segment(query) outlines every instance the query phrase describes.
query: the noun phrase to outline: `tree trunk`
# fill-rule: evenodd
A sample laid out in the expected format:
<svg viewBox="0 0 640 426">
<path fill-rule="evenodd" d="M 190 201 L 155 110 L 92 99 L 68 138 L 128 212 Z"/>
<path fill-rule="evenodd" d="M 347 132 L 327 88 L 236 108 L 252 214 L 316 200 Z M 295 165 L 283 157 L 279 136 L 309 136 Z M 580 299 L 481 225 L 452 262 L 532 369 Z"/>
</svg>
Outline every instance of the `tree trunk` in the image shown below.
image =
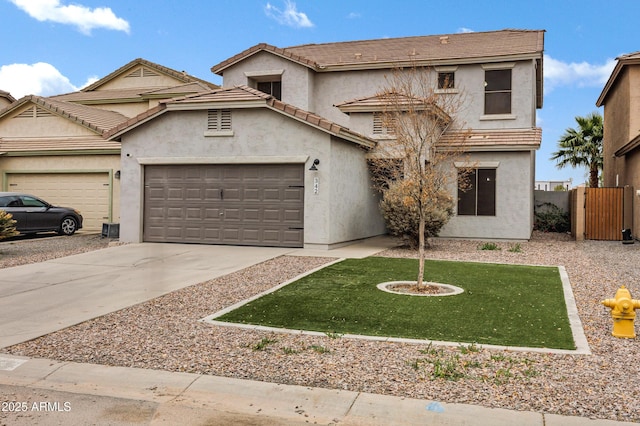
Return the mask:
<svg viewBox="0 0 640 426">
<path fill-rule="evenodd" d="M 425 219 L 421 213 L 419 221 L 419 265 L 417 281 L 417 287 L 419 288 L 423 286 L 424 276 L 425 248 Z"/>
<path fill-rule="evenodd" d="M 590 170 L 590 176 L 589 183 L 590 187 L 594 188 L 598 188 L 599 184 L 598 179 L 598 171 L 597 167 L 591 167 Z"/>
</svg>

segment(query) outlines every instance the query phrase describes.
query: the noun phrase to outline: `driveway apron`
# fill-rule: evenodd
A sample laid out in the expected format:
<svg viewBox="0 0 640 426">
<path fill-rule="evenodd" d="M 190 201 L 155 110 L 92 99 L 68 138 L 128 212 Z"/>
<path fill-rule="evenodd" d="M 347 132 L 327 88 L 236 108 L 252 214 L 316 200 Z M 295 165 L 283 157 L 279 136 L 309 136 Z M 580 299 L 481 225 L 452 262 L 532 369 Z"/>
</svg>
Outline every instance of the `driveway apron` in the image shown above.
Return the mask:
<svg viewBox="0 0 640 426">
<path fill-rule="evenodd" d="M 0 270 L 0 348 L 23 342 L 151 299 L 176 290 L 234 272 L 290 252 L 288 248 L 278 248 L 144 243 L 119 246 L 39 263 L 9 268 Z"/>
</svg>

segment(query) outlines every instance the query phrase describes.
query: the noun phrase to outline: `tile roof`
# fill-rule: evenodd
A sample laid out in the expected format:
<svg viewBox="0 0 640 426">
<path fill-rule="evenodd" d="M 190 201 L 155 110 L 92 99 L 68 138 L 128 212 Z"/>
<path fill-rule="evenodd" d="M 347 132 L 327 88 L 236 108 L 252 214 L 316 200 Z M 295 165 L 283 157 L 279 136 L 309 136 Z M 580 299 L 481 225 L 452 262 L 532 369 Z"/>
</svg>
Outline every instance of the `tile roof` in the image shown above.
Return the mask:
<svg viewBox="0 0 640 426">
<path fill-rule="evenodd" d="M 624 55 L 622 55 L 616 58 L 617 62 L 615 67 L 596 102 L 596 107 L 601 107 L 605 102 L 607 96 L 609 92 L 615 84 L 618 77 L 620 73 L 621 73 L 625 66 L 634 65 L 640 65 L 640 51 Z"/>
<path fill-rule="evenodd" d="M 327 71 L 349 69 L 367 69 L 386 68 L 403 64 L 410 64 L 465 63 L 494 60 L 504 60 L 509 57 L 530 57 L 541 58 L 544 47 L 544 30 L 516 30 L 508 29 L 498 31 L 465 33 L 356 41 L 316 44 L 311 44 L 280 48 L 266 44 L 258 44 L 212 67 L 211 71 L 221 76 L 226 68 L 260 51 L 267 51 L 289 59 L 318 71 Z"/>
<path fill-rule="evenodd" d="M 524 129 L 484 130 L 471 129 L 467 130 L 450 130 L 444 133 L 438 144 L 440 146 L 446 146 L 459 147 L 469 151 L 488 151 L 498 149 L 502 151 L 515 150 L 526 150 L 537 149 L 540 147 L 542 135 L 542 129 L 537 127 L 536 128 Z"/>
<path fill-rule="evenodd" d="M 16 100 L 10 93 L 3 90 L 0 90 L 0 97 L 7 99 L 8 101 L 12 103 L 16 101 Z"/>
<path fill-rule="evenodd" d="M 212 90 L 212 88 L 200 82 L 192 82 L 169 87 L 143 88 L 119 89 L 92 91 L 87 92 L 79 91 L 50 97 L 49 99 L 88 104 L 97 103 L 120 103 L 124 101 L 144 101 L 150 98 L 166 98 L 190 94 L 207 92 Z"/>
<path fill-rule="evenodd" d="M 96 135 L 96 138 L 51 138 L 29 139 L 25 138 L 9 139 L 0 137 L 0 152 L 9 154 L 14 153 L 37 152 L 45 151 L 49 152 L 53 151 L 62 152 L 71 151 L 78 154 L 84 151 L 109 151 L 115 153 L 120 152 L 120 143 L 116 141 L 111 141 L 103 139 Z"/>
<path fill-rule="evenodd" d="M 209 85 L 206 85 L 198 81 L 195 82 L 187 83 L 180 85 L 154 90 L 148 90 L 140 95 L 145 98 L 152 97 L 156 97 L 161 96 L 168 95 L 172 97 L 182 95 L 208 92 L 214 89 L 220 88 L 215 84 L 213 88 Z"/>
<path fill-rule="evenodd" d="M 99 135 L 122 122 L 127 120 L 127 117 L 119 113 L 98 108 L 33 95 L 29 95 L 22 98 L 7 108 L 0 112 L 0 119 L 15 110 L 28 103 L 32 103 L 53 113 L 76 123 L 90 129 Z"/>
<path fill-rule="evenodd" d="M 87 92 L 81 91 L 58 95 L 56 95 L 48 98 L 50 99 L 78 103 L 108 103 L 108 101 L 112 101 L 118 103 L 128 100 L 135 101 L 143 101 L 143 94 L 149 91 L 149 88 L 132 88 L 130 89 L 104 90 Z M 159 87 L 151 90 L 159 90 L 164 88 Z"/>
<path fill-rule="evenodd" d="M 168 110 L 180 110 L 185 104 L 213 104 L 218 108 L 228 106 L 243 106 L 265 107 L 284 114 L 335 135 L 372 149 L 375 145 L 374 141 L 345 127 L 312 113 L 282 102 L 267 94 L 244 85 L 239 85 L 232 88 L 224 88 L 201 94 L 197 94 L 162 102 L 157 106 L 119 125 L 104 133 L 105 138 L 112 139 L 117 137 L 134 127 L 156 117 Z"/>
<path fill-rule="evenodd" d="M 334 105 L 344 113 L 348 114 L 352 112 L 362 112 L 387 111 L 393 106 L 398 106 L 398 108 L 407 107 L 407 110 L 411 109 L 415 111 L 428 109 L 433 113 L 437 115 L 446 122 L 451 121 L 451 116 L 445 112 L 442 108 L 427 99 L 421 99 L 417 97 L 411 97 L 397 93 L 384 93 L 372 96 L 359 98 L 342 102 Z"/>
<path fill-rule="evenodd" d="M 183 71 L 182 72 L 154 63 L 141 58 L 137 58 L 114 71 L 113 72 L 81 90 L 85 92 L 93 91 L 109 81 L 119 76 L 135 66 L 143 65 L 153 69 L 161 73 L 172 77 L 185 83 L 199 82 L 207 86 L 211 89 L 217 88 L 218 86 L 212 83 L 190 75 Z"/>
</svg>

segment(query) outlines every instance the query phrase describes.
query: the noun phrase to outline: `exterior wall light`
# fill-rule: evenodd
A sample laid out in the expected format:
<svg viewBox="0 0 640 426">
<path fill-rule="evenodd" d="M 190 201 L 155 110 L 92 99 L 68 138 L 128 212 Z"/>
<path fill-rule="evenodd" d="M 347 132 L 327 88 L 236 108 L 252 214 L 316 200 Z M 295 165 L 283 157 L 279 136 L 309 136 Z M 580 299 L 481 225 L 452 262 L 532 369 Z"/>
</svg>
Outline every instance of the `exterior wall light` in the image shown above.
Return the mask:
<svg viewBox="0 0 640 426">
<path fill-rule="evenodd" d="M 318 170 L 316 166 L 320 163 L 320 161 L 319 159 L 315 159 L 313 162 L 313 163 L 309 170 L 312 171 L 316 171 Z"/>
</svg>

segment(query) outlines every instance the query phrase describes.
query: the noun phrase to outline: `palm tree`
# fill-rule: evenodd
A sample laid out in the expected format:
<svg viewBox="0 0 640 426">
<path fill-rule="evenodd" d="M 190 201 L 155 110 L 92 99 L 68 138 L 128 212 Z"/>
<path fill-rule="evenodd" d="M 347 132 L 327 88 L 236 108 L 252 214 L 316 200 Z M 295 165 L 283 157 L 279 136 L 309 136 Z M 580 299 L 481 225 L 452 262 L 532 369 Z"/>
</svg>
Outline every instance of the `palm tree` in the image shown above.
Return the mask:
<svg viewBox="0 0 640 426">
<path fill-rule="evenodd" d="M 574 168 L 578 166 L 586 166 L 589 170 L 589 187 L 598 188 L 599 172 L 603 166 L 603 118 L 598 112 L 594 112 L 584 117 L 577 116 L 575 119 L 578 124 L 578 129 L 568 128 L 558 142 L 559 151 L 552 153 L 551 160 L 557 160 L 557 167 L 562 168 L 569 165 Z"/>
</svg>

